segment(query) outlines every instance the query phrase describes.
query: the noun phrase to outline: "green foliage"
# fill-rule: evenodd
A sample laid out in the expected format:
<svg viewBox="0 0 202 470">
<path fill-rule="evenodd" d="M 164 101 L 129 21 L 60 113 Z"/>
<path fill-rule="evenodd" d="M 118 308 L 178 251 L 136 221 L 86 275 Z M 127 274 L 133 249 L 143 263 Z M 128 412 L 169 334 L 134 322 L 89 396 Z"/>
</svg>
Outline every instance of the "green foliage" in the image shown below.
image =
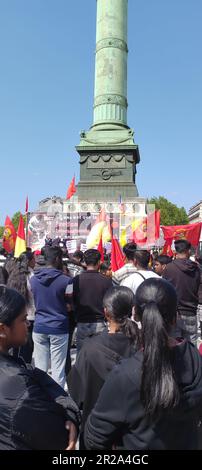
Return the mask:
<svg viewBox="0 0 202 470">
<path fill-rule="evenodd" d="M 4 227 L 0 226 L 0 239 L 3 237 Z"/>
<path fill-rule="evenodd" d="M 19 223 L 20 216 L 20 212 L 17 212 L 13 215 L 12 219 L 11 219 L 17 233 L 17 231 Z M 24 222 L 26 225 L 26 216 L 23 216 Z"/>
<path fill-rule="evenodd" d="M 148 204 L 155 204 L 155 209 L 161 211 L 161 225 L 181 225 L 188 224 L 189 222 L 187 214 L 185 208 L 183 207 L 180 208 L 175 205 L 162 196 L 157 197 L 154 197 L 148 200 L 147 201 Z"/>
</svg>

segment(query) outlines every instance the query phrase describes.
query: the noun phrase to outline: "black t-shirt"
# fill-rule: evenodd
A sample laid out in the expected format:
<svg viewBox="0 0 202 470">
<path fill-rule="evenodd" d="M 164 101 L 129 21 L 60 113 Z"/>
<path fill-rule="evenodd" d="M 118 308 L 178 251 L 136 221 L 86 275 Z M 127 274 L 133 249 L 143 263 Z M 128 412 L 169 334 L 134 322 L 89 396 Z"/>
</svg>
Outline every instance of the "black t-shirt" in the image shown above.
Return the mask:
<svg viewBox="0 0 202 470">
<path fill-rule="evenodd" d="M 83 323 L 90 323 L 103 322 L 104 320 L 103 298 L 106 292 L 112 285 L 112 281 L 105 276 L 95 271 L 87 271 L 77 276 L 73 280 L 73 293 L 74 301 L 76 312 L 77 321 Z"/>
</svg>

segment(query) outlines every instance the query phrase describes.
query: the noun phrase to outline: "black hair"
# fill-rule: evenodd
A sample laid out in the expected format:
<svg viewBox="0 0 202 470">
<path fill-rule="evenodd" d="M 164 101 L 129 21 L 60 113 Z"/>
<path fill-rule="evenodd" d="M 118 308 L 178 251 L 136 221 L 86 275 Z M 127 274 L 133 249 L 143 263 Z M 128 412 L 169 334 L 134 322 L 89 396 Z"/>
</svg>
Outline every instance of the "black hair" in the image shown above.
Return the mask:
<svg viewBox="0 0 202 470">
<path fill-rule="evenodd" d="M 123 286 L 115 286 L 107 290 L 103 300 L 103 305 L 107 310 L 110 316 L 119 326 L 118 332 L 119 331 L 123 332 L 125 336 L 129 338 L 131 342 L 136 346 L 140 345 L 139 344 L 139 332 L 137 324 L 131 320 L 132 312 L 135 302 L 135 298 L 132 290 L 127 287 Z"/>
<path fill-rule="evenodd" d="M 9 259 L 8 257 L 4 265 L 4 266 L 8 274 L 8 278 L 9 277 L 17 262 L 17 259 L 9 257 Z"/>
<path fill-rule="evenodd" d="M 141 337 L 143 352 L 143 359 L 141 389 L 141 400 L 148 415 L 152 418 L 159 415 L 161 411 L 174 408 L 177 404 L 179 400 L 179 390 L 175 378 L 173 367 L 172 350 L 169 346 L 169 340 L 168 335 L 172 325 L 176 318 L 177 302 L 177 297 L 176 292 L 172 284 L 162 279 L 151 278 L 144 281 L 138 288 L 136 292 L 136 313 L 142 324 Z"/>
<path fill-rule="evenodd" d="M 48 246 L 48 244 L 44 251 L 44 257 L 47 264 L 54 265 L 56 261 L 57 258 L 59 258 L 62 260 L 63 253 L 61 248 L 58 246 Z"/>
<path fill-rule="evenodd" d="M 15 265 L 14 263 L 13 266 L 8 278 L 7 285 L 9 288 L 14 289 L 20 293 L 25 299 L 26 302 L 29 303 L 29 293 L 27 285 L 27 277 L 29 273 L 29 262 L 33 259 L 34 255 L 34 253 L 28 251 L 21 254 L 19 258 L 15 261 Z"/>
<path fill-rule="evenodd" d="M 150 260 L 150 253 L 146 250 L 137 250 L 134 255 L 134 257 L 138 263 L 139 266 L 143 268 L 147 268 Z"/>
<path fill-rule="evenodd" d="M 5 268 L 1 266 L 0 269 L 0 284 L 6 284 L 8 279 L 8 274 L 6 269 Z"/>
<path fill-rule="evenodd" d="M 109 264 L 105 263 L 101 263 L 100 266 L 100 271 L 104 271 L 105 272 L 109 270 Z"/>
<path fill-rule="evenodd" d="M 28 263 L 32 261 L 35 256 L 34 252 L 30 251 L 25 251 L 27 252 L 23 252 L 18 259 L 18 260 L 22 265 L 22 263 L 26 263 L 26 262 Z"/>
<path fill-rule="evenodd" d="M 5 258 L 7 254 L 6 250 L 2 247 L 0 247 L 0 255 L 4 256 Z"/>
<path fill-rule="evenodd" d="M 95 249 L 88 249 L 84 254 L 84 260 L 87 266 L 92 265 L 92 266 L 96 266 L 99 262 L 101 258 L 101 255 L 99 251 Z"/>
<path fill-rule="evenodd" d="M 46 245 L 42 247 L 41 250 L 41 255 L 44 256 L 45 254 L 45 250 L 46 252 L 47 245 Z"/>
<path fill-rule="evenodd" d="M 172 263 L 172 258 L 166 255 L 159 255 L 156 259 L 155 261 L 159 262 L 162 265 L 166 265 L 170 263 L 171 261 Z"/>
<path fill-rule="evenodd" d="M 84 253 L 82 251 L 78 250 L 76 250 L 73 254 L 73 258 L 77 258 L 81 261 L 79 262 L 83 262 L 84 257 Z"/>
<path fill-rule="evenodd" d="M 128 260 L 132 260 L 133 262 L 134 258 L 134 255 L 137 248 L 137 247 L 136 243 L 132 242 L 128 243 L 123 247 L 124 256 L 125 255 Z"/>
<path fill-rule="evenodd" d="M 180 240 L 176 240 L 174 243 L 176 252 L 180 254 L 182 254 L 186 252 L 191 249 L 191 243 L 184 239 Z"/>
<path fill-rule="evenodd" d="M 24 310 L 26 305 L 25 300 L 21 294 L 20 294 L 15 290 L 2 285 L 0 285 L 0 322 L 10 327 L 15 320 L 22 312 Z"/>
</svg>

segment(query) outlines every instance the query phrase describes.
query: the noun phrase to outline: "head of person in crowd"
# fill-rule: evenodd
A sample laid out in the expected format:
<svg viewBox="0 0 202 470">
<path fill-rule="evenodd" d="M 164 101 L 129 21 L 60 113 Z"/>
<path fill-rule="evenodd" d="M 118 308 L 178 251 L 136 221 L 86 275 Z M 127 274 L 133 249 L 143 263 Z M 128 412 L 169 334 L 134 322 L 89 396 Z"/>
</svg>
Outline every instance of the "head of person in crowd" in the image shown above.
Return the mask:
<svg viewBox="0 0 202 470">
<path fill-rule="evenodd" d="M 136 243 L 132 242 L 129 242 L 131 243 L 127 243 L 123 248 L 123 251 L 126 259 L 126 263 L 134 264 L 134 257 L 137 247 Z"/>
<path fill-rule="evenodd" d="M 150 253 L 146 250 L 141 250 L 139 249 L 135 251 L 134 258 L 134 263 L 135 267 L 139 270 L 147 270 L 149 266 L 150 258 Z"/>
<path fill-rule="evenodd" d="M 17 348 L 25 344 L 27 340 L 28 332 L 28 323 L 26 319 L 26 305 L 24 297 L 15 290 L 9 288 L 5 286 L 0 285 L 0 352 L 7 354 L 10 348 Z"/>
<path fill-rule="evenodd" d="M 35 271 L 45 266 L 46 264 L 44 256 L 45 251 L 46 247 L 47 246 L 45 246 L 40 249 L 41 250 L 37 250 L 33 253 L 35 253 Z"/>
<path fill-rule="evenodd" d="M 91 270 L 96 271 L 98 272 L 100 267 L 101 255 L 99 251 L 95 249 L 88 249 L 84 254 L 84 260 L 87 270 Z"/>
<path fill-rule="evenodd" d="M 100 270 L 99 270 L 101 274 L 105 275 L 107 277 L 111 277 L 112 273 L 110 267 L 108 263 L 101 263 L 100 266 Z"/>
<path fill-rule="evenodd" d="M 71 273 L 69 269 L 68 264 L 66 260 L 63 260 L 63 274 L 64 274 L 69 277 L 73 277 L 71 275 Z"/>
<path fill-rule="evenodd" d="M 139 332 L 137 324 L 132 320 L 133 313 L 135 302 L 135 298 L 132 290 L 127 287 L 121 286 L 114 286 L 107 291 L 104 297 L 103 302 L 105 318 L 108 324 L 108 330 L 110 335 L 115 333 L 122 332 L 125 336 L 129 338 L 131 342 L 138 346 L 139 342 Z"/>
<path fill-rule="evenodd" d="M 28 268 L 34 269 L 35 265 L 35 253 L 31 251 L 27 251 L 23 253 L 22 253 L 19 258 L 19 261 L 22 265 L 24 263 L 28 265 Z"/>
<path fill-rule="evenodd" d="M 5 257 L 7 257 L 7 253 L 5 249 L 2 247 L 0 247 L 0 256 L 7 258 Z"/>
<path fill-rule="evenodd" d="M 28 251 L 21 254 L 19 258 L 15 260 L 15 262 L 11 271 L 8 278 L 7 285 L 8 287 L 16 290 L 17 291 L 25 298 L 26 302 L 29 302 L 29 293 L 27 284 L 27 280 L 30 273 L 30 270 L 33 270 L 35 265 L 35 256 L 33 252 Z"/>
<path fill-rule="evenodd" d="M 60 247 L 56 246 L 48 246 L 45 248 L 44 255 L 45 260 L 46 264 L 46 267 L 54 268 L 59 270 L 63 270 L 63 262 L 62 257 L 63 259 L 63 253 Z"/>
<path fill-rule="evenodd" d="M 156 259 L 154 263 L 154 271 L 160 276 L 162 276 L 163 272 L 168 264 L 171 262 L 172 262 L 172 260 L 169 256 L 165 255 L 159 255 Z"/>
<path fill-rule="evenodd" d="M 152 253 L 152 257 L 154 263 L 155 262 L 159 255 L 158 251 L 154 250 Z"/>
<path fill-rule="evenodd" d="M 176 259 L 189 259 L 191 251 L 191 243 L 184 239 L 180 240 L 176 240 L 174 243 L 176 255 Z"/>
<path fill-rule="evenodd" d="M 143 362 L 141 388 L 141 399 L 148 415 L 152 417 L 165 409 L 173 408 L 177 405 L 179 398 L 179 392 L 174 373 L 172 363 L 172 346 L 174 341 L 169 335 L 176 321 L 177 303 L 177 294 L 172 284 L 165 280 L 160 278 L 151 278 L 144 281 L 138 288 L 136 292 L 135 305 L 135 319 L 141 322 L 142 327 L 140 331 L 141 339 L 141 344 L 143 351 Z"/>
<path fill-rule="evenodd" d="M 46 237 L 45 242 L 45 246 L 52 246 L 53 241 L 52 238 Z"/>
<path fill-rule="evenodd" d="M 32 252 L 32 249 L 30 247 L 26 247 L 26 252 Z"/>
<path fill-rule="evenodd" d="M 80 265 L 83 263 L 84 259 L 84 255 L 82 251 L 80 250 L 76 250 L 73 254 L 71 260 L 74 263 Z"/>
</svg>

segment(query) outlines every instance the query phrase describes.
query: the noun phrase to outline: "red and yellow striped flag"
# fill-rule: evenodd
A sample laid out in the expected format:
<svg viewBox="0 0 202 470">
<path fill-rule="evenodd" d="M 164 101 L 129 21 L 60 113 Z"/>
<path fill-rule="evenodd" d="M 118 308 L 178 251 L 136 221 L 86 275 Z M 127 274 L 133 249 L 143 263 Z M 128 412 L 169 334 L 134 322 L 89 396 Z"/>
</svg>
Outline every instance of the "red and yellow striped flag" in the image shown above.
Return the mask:
<svg viewBox="0 0 202 470">
<path fill-rule="evenodd" d="M 24 221 L 22 215 L 20 215 L 19 225 L 18 227 L 17 236 L 16 240 L 14 257 L 17 258 L 24 252 L 26 251 L 26 243 L 25 236 Z"/>
</svg>

